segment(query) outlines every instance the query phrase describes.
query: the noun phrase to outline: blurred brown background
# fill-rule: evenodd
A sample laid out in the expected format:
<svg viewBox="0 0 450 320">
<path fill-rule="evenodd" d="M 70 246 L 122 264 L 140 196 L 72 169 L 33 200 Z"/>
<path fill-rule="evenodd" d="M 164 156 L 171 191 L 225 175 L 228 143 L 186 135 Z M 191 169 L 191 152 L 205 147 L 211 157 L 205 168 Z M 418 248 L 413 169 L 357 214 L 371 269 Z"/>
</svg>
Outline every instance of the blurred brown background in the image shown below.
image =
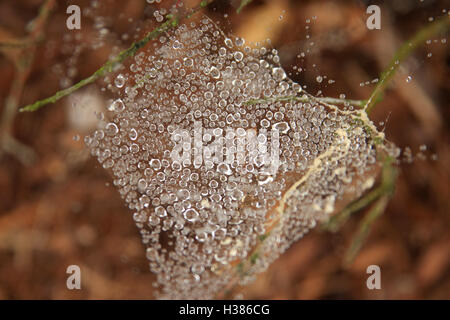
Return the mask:
<svg viewBox="0 0 450 320">
<path fill-rule="evenodd" d="M 83 130 L 89 130 L 89 121 L 71 110 L 70 99 L 64 99 L 35 113 L 19 114 L 5 120 L 6 98 L 12 94 L 18 75 L 13 65 L 32 47 L 36 47 L 36 53 L 22 93 L 16 95 L 18 107 L 53 94 L 62 87 L 87 77 L 120 48 L 126 48 L 133 40 L 144 20 L 153 17 L 154 10 L 173 4 L 171 0 L 163 0 L 161 4 L 147 5 L 144 0 L 110 1 L 70 1 L 80 5 L 83 14 L 81 31 L 68 31 L 65 24 L 67 3 L 59 0 L 42 33 L 46 37 L 26 49 L 0 47 L 0 110 L 3 114 L 0 167 L 0 299 L 151 299 L 153 275 L 148 271 L 144 249 L 129 210 L 125 208 L 108 175 L 89 155 L 83 144 Z M 343 257 L 357 231 L 362 212 L 356 214 L 336 235 L 316 229 L 294 245 L 252 284 L 244 289 L 244 298 L 257 299 L 450 299 L 450 250 L 449 165 L 450 161 L 449 132 L 449 65 L 448 34 L 440 34 L 415 52 L 401 67 L 388 92 L 371 117 L 386 133 L 387 138 L 403 149 L 410 147 L 415 158 L 413 163 L 402 162 L 395 195 L 383 216 L 375 222 L 366 242 L 353 264 L 344 267 Z M 428 0 L 366 1 L 296 1 L 280 0 L 254 1 L 238 15 L 236 11 L 240 1 L 218 1 L 206 11 L 211 18 L 220 20 L 226 31 L 253 41 L 271 39 L 273 47 L 279 50 L 282 65 L 294 80 L 306 86 L 309 93 L 337 97 L 343 93 L 350 99 L 366 99 L 375 86 L 372 82 L 389 62 L 395 51 L 402 43 L 430 21 L 448 13 L 444 2 Z M 42 0 L 5 0 L 0 2 L 0 44 L 27 37 L 27 25 L 38 13 Z M 66 267 L 73 264 L 80 265 L 82 273 L 82 290 L 69 291 L 66 287 Z M 365 12 L 369 3 L 380 5 L 382 16 L 381 30 L 367 30 L 365 23 L 368 16 Z M 382 290 L 368 290 L 366 268 L 372 264 L 381 266 Z M 9 143 L 10 134 L 30 149 Z M 195 5 L 198 0 L 182 1 L 187 8 Z M 427 145 L 427 151 L 420 150 L 421 145 Z M 88 95 L 96 89 L 82 91 Z"/>
</svg>

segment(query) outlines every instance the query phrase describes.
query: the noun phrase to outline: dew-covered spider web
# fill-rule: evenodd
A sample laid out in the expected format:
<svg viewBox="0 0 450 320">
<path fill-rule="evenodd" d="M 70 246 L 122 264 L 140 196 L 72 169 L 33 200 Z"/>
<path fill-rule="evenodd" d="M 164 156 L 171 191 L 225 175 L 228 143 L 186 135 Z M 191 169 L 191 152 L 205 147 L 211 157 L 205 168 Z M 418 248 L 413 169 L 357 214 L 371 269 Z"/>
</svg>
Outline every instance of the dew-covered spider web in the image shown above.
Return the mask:
<svg viewBox="0 0 450 320">
<path fill-rule="evenodd" d="M 156 48 L 152 47 L 137 54 L 127 68 L 119 71 L 111 81 L 116 97 L 99 129 L 84 139 L 92 154 L 114 177 L 114 183 L 131 211 L 141 234 L 150 268 L 157 275 L 158 298 L 213 298 L 237 282 L 246 283 L 263 270 L 295 241 L 374 185 L 380 167 L 378 157 L 392 152 L 364 111 L 348 106 L 338 107 L 322 103 L 302 90 L 300 85 L 290 80 L 280 66 L 277 50 L 250 46 L 242 39 L 225 35 L 214 22 L 205 17 L 198 23 L 187 22 L 159 37 Z"/>
</svg>

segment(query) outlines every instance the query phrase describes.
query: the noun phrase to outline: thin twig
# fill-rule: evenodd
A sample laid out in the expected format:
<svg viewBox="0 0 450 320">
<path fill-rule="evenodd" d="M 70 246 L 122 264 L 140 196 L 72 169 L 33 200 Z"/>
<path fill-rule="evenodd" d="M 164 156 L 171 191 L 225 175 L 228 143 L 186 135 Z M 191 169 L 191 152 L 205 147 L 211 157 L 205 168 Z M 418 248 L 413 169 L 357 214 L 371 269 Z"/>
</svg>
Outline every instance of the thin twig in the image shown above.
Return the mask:
<svg viewBox="0 0 450 320">
<path fill-rule="evenodd" d="M 0 126 L 0 133 L 2 137 L 1 142 L 1 151 L 13 154 L 19 158 L 23 164 L 27 164 L 31 162 L 34 154 L 30 149 L 12 137 L 12 125 L 20 100 L 22 96 L 25 84 L 30 74 L 35 57 L 36 47 L 32 46 L 31 48 L 26 47 L 22 48 L 19 54 L 19 58 L 15 62 L 15 70 L 16 72 L 9 95 L 6 99 L 1 121 Z M 26 40 L 30 43 L 36 43 L 42 38 L 46 22 L 51 11 L 55 7 L 56 0 L 46 0 L 41 7 L 38 15 L 31 25 L 30 32 Z"/>
<path fill-rule="evenodd" d="M 333 232 L 338 231 L 341 227 L 349 218 L 353 214 L 365 208 L 381 197 L 386 196 L 391 197 L 393 193 L 395 185 L 395 181 L 397 176 L 397 172 L 393 166 L 393 159 L 390 157 L 386 157 L 383 162 L 383 166 L 381 174 L 381 181 L 378 187 L 377 187 L 362 197 L 352 202 L 348 205 L 340 212 L 331 217 L 322 227 L 325 230 Z"/>
<path fill-rule="evenodd" d="M 21 49 L 33 46 L 41 42 L 41 39 L 34 40 L 28 39 L 30 38 L 26 38 L 24 39 L 18 40 L 14 40 L 2 42 L 0 42 L 0 49 Z"/>
<path fill-rule="evenodd" d="M 253 0 L 241 0 L 241 2 L 237 10 L 238 15 L 244 8 L 245 7 L 250 4 Z"/>
<path fill-rule="evenodd" d="M 365 196 L 354 201 L 344 208 L 340 213 L 336 214 L 329 219 L 322 227 L 325 230 L 333 232 L 337 232 L 342 226 L 349 219 L 351 215 L 365 208 L 379 198 L 384 192 L 383 186 L 379 186 L 371 191 Z"/>
<path fill-rule="evenodd" d="M 381 216 L 384 212 L 389 200 L 389 196 L 383 196 L 377 200 L 373 207 L 364 217 L 360 225 L 358 232 L 346 254 L 344 261 L 344 264 L 347 265 L 351 264 L 363 245 L 368 235 L 372 225 L 375 220 Z"/>
<path fill-rule="evenodd" d="M 307 95 L 301 96 L 290 96 L 270 97 L 259 99 L 254 99 L 248 100 L 245 104 L 249 105 L 272 102 L 283 101 L 292 101 L 305 102 L 309 102 L 313 99 L 324 103 L 342 105 L 351 105 L 356 106 L 360 108 L 363 108 L 367 101 L 365 100 L 357 100 L 345 99 L 326 97 L 315 97 L 313 98 Z"/>
<path fill-rule="evenodd" d="M 397 171 L 393 165 L 393 159 L 390 157 L 386 157 L 383 162 L 383 167 L 381 175 L 381 181 L 380 186 L 365 196 L 351 204 L 338 214 L 333 217 L 325 226 L 328 230 L 335 231 L 342 226 L 352 213 L 356 212 L 366 207 L 375 202 L 371 210 L 364 216 L 357 233 L 352 242 L 348 250 L 344 260 L 344 264 L 347 265 L 351 263 L 357 255 L 369 233 L 371 227 L 374 221 L 383 214 L 390 198 L 394 195 L 395 183 L 397 176 Z"/>
<path fill-rule="evenodd" d="M 419 31 L 409 40 L 404 43 L 397 51 L 387 68 L 381 73 L 380 80 L 368 100 L 364 108 L 369 115 L 374 107 L 381 98 L 390 80 L 396 72 L 399 66 L 417 47 L 421 45 L 427 40 L 439 33 L 439 32 L 444 31 L 450 27 L 450 19 L 448 16 L 444 16 Z"/>
<path fill-rule="evenodd" d="M 12 121 L 16 113 L 17 106 L 21 97 L 25 83 L 29 76 L 34 59 L 36 48 L 32 47 L 31 49 L 26 49 L 23 53 L 24 56 L 16 63 L 16 74 L 9 97 L 6 100 L 6 104 L 2 119 L 2 129 L 8 131 Z M 28 38 L 30 42 L 35 42 L 42 37 L 44 27 L 47 21 L 49 13 L 53 8 L 55 4 L 55 0 L 47 0 L 42 6 L 36 19 L 32 22 L 30 34 Z"/>
<path fill-rule="evenodd" d="M 128 58 L 134 56 L 138 50 L 145 46 L 150 41 L 156 38 L 163 33 L 178 26 L 179 20 L 182 18 L 189 18 L 194 14 L 214 1 L 215 0 L 202 0 L 199 5 L 193 8 L 189 14 L 183 17 L 175 16 L 170 15 L 168 20 L 148 33 L 147 33 L 145 37 L 138 41 L 133 43 L 129 48 L 121 52 L 111 60 L 107 62 L 90 76 L 84 79 L 70 87 L 57 92 L 52 96 L 26 106 L 20 109 L 20 112 L 29 111 L 35 111 L 48 104 L 53 103 L 64 97 L 93 82 L 107 74 L 115 70 L 115 68 Z"/>
</svg>

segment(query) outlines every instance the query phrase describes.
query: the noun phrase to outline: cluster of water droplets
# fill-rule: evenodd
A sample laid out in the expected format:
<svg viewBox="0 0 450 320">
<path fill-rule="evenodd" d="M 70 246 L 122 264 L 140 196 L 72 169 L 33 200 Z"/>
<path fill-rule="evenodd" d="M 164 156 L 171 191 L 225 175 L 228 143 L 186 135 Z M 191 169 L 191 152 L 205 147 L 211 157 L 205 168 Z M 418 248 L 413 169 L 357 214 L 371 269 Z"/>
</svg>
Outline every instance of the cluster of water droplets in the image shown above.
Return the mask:
<svg viewBox="0 0 450 320">
<path fill-rule="evenodd" d="M 137 54 L 127 70 L 120 71 L 111 82 L 120 92 L 119 97 L 110 104 L 101 128 L 85 138 L 85 142 L 102 166 L 113 173 L 115 185 L 131 210 L 142 237 L 151 270 L 157 275 L 159 298 L 213 298 L 236 278 L 251 279 L 246 276 L 262 270 L 291 244 L 335 211 L 335 204 L 347 194 L 357 196 L 372 185 L 365 178 L 376 166 L 377 150 L 373 143 L 375 135 L 379 135 L 362 112 L 318 103 L 312 96 L 307 103 L 292 99 L 276 99 L 284 96 L 308 97 L 299 84 L 292 82 L 280 66 L 276 49 L 248 47 L 243 39 L 226 36 L 210 19 L 204 18 L 201 22 L 185 24 L 159 37 L 159 46 L 154 50 Z M 241 152 L 244 156 L 229 163 L 174 161 L 171 155 L 183 132 L 194 139 L 195 124 L 201 124 L 203 145 L 222 139 L 232 142 L 223 148 L 237 150 L 244 138 L 244 149 L 253 141 L 277 150 L 280 164 L 276 171 L 267 170 L 268 164 L 251 153 L 249 148 Z M 238 273 L 250 258 L 249 273 L 244 276 Z M 184 150 L 202 147 L 188 143 L 182 146 Z M 265 129 L 274 131 L 277 135 L 261 134 Z M 252 140 L 249 132 L 256 132 Z"/>
</svg>

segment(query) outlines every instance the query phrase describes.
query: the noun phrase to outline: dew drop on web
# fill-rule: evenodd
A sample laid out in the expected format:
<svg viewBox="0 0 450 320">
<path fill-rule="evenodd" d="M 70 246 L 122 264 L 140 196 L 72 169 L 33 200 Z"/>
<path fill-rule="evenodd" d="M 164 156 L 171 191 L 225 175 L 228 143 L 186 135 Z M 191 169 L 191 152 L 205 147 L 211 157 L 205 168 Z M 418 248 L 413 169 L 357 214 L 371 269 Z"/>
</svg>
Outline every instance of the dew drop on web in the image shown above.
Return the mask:
<svg viewBox="0 0 450 320">
<path fill-rule="evenodd" d="M 261 272 L 293 243 L 319 222 L 328 218 L 338 201 L 349 195 L 358 196 L 368 188 L 364 177 L 371 176 L 378 168 L 375 160 L 379 149 L 388 147 L 374 145 L 370 135 L 380 135 L 369 120 L 357 121 L 365 118 L 363 111 L 321 103 L 304 91 L 301 85 L 289 79 L 275 50 L 263 47 L 253 50 L 243 39 L 225 35 L 211 19 L 204 17 L 198 22 L 187 22 L 159 37 L 156 45 L 137 55 L 112 80 L 115 98 L 108 107 L 103 127 L 84 139 L 90 151 L 114 177 L 113 183 L 130 209 L 142 238 L 150 268 L 157 276 L 158 298 L 212 298 L 233 280 L 248 281 L 257 272 Z M 240 275 L 237 266 L 241 263 L 248 267 L 248 277 Z M 164 13 L 154 12 L 155 19 L 160 21 Z M 286 96 L 304 99 L 281 99 Z"/>
</svg>

